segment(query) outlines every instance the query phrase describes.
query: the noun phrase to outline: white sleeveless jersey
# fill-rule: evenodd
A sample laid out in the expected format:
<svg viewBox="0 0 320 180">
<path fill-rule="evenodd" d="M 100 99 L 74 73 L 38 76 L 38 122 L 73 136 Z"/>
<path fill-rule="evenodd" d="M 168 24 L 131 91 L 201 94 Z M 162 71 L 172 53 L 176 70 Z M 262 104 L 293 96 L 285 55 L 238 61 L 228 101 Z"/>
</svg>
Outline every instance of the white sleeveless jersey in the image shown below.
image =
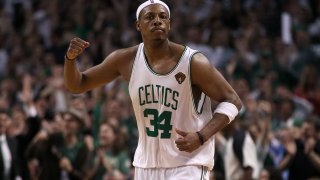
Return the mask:
<svg viewBox="0 0 320 180">
<path fill-rule="evenodd" d="M 186 47 L 177 65 L 167 74 L 158 74 L 151 69 L 144 54 L 144 44 L 140 43 L 132 68 L 131 78 L 129 84 L 129 91 L 133 106 L 137 122 L 139 133 L 138 145 L 134 157 L 133 165 L 142 168 L 169 168 L 190 165 L 202 165 L 212 169 L 214 161 L 214 138 L 212 137 L 203 145 L 192 153 L 179 151 L 175 144 L 175 140 L 180 137 L 175 130 L 176 128 L 186 132 L 195 132 L 200 130 L 211 120 L 212 115 L 210 98 L 206 96 L 202 93 L 199 103 L 194 103 L 191 84 L 190 68 L 191 60 L 196 51 L 188 47 Z"/>
</svg>

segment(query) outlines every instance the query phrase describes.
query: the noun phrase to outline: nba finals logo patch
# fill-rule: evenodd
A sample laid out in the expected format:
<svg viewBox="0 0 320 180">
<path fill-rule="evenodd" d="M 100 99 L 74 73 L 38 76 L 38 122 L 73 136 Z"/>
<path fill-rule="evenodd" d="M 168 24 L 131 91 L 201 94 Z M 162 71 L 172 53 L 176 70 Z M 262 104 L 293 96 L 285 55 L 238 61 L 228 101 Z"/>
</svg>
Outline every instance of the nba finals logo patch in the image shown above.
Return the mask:
<svg viewBox="0 0 320 180">
<path fill-rule="evenodd" d="M 184 74 L 181 72 L 180 72 L 176 74 L 175 77 L 179 84 L 183 84 L 182 83 L 185 79 L 186 78 L 185 74 Z"/>
</svg>

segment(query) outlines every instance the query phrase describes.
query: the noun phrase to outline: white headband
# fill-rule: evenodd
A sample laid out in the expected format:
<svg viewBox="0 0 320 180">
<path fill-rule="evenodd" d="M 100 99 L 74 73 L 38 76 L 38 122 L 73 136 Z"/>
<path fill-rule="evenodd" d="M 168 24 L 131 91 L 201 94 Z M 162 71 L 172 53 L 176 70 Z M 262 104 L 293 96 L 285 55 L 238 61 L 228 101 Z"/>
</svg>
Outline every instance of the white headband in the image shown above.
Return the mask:
<svg viewBox="0 0 320 180">
<path fill-rule="evenodd" d="M 142 10 L 143 9 L 148 6 L 154 4 L 160 4 L 166 8 L 169 14 L 169 19 L 170 17 L 170 10 L 168 6 L 162 1 L 158 0 L 147 0 L 147 1 L 141 4 L 138 8 L 136 12 L 136 17 L 138 21 L 139 15 Z"/>
</svg>

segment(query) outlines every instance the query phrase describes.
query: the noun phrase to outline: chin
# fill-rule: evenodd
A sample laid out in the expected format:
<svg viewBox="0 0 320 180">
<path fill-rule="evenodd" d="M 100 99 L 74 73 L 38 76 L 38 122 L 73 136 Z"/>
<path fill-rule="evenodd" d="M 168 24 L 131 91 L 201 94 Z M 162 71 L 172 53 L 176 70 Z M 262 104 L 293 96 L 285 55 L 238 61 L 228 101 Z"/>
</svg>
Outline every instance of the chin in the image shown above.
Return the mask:
<svg viewBox="0 0 320 180">
<path fill-rule="evenodd" d="M 156 38 L 152 40 L 156 43 L 162 43 L 166 41 L 168 39 L 164 38 Z"/>
</svg>

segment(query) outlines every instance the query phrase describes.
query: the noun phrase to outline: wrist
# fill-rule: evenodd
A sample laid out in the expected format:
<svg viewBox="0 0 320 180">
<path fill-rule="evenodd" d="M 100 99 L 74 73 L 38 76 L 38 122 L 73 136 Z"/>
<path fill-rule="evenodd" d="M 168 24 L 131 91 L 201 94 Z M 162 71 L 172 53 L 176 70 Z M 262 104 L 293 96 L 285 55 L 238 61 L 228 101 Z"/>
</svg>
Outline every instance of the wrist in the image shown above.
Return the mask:
<svg viewBox="0 0 320 180">
<path fill-rule="evenodd" d="M 65 53 L 65 60 L 72 61 L 73 61 L 77 58 L 73 58 L 73 59 L 68 57 L 67 53 L 66 55 Z"/>
<path fill-rule="evenodd" d="M 205 141 L 205 140 L 202 134 L 198 131 L 198 132 L 195 133 L 198 135 L 198 136 L 200 144 L 203 145 Z"/>
</svg>

